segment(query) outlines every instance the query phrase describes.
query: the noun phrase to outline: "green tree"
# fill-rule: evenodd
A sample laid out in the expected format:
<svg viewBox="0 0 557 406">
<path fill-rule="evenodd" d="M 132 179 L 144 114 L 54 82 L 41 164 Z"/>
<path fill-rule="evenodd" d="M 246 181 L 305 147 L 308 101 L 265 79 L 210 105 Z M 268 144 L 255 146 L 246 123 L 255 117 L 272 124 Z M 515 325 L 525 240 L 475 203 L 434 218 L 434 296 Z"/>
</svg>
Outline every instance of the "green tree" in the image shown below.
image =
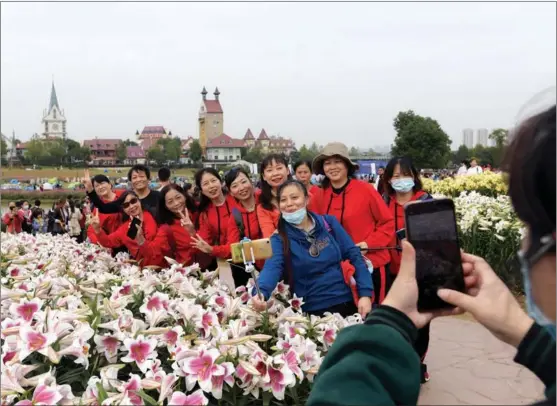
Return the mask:
<svg viewBox="0 0 557 406">
<path fill-rule="evenodd" d="M 129 146 L 138 146 L 138 143 L 129 139 L 127 139 L 123 141 L 123 143 L 126 147 Z"/>
<path fill-rule="evenodd" d="M 200 144 L 198 140 L 194 139 L 191 144 L 190 146 L 189 153 L 189 158 L 195 163 L 201 161 L 202 157 L 202 149 Z"/>
<path fill-rule="evenodd" d="M 314 142 L 309 149 L 304 143 L 301 147 L 298 152 L 299 160 L 306 160 L 313 161 L 313 160 L 319 153 L 319 148 L 315 142 Z"/>
<path fill-rule="evenodd" d="M 0 138 L 0 156 L 3 157 L 7 154 L 8 150 L 8 147 L 6 141 L 2 138 Z"/>
<path fill-rule="evenodd" d="M 122 163 L 126 160 L 127 156 L 127 147 L 125 143 L 124 142 L 120 142 L 122 143 L 119 143 L 116 149 L 116 156 L 119 162 Z"/>
<path fill-rule="evenodd" d="M 411 157 L 417 167 L 424 168 L 440 169 L 446 166 L 451 157 L 451 151 L 450 147 L 451 141 L 447 134 L 443 130 L 437 121 L 429 117 L 424 117 L 417 115 L 411 110 L 405 112 L 401 112 L 394 118 L 394 127 L 397 133 L 390 153 L 394 156 L 406 156 Z"/>
<path fill-rule="evenodd" d="M 350 148 L 349 155 L 352 157 L 354 157 L 362 155 L 360 151 L 357 147 L 354 146 Z"/>
<path fill-rule="evenodd" d="M 255 146 L 250 149 L 246 154 L 243 159 L 251 163 L 254 163 L 259 164 L 263 158 L 263 153 L 260 147 Z"/>
<path fill-rule="evenodd" d="M 181 154 L 181 140 L 176 137 L 174 138 L 162 138 L 157 141 L 157 145 L 161 147 L 164 156 L 164 160 L 174 161 L 178 160 Z"/>
<path fill-rule="evenodd" d="M 470 158 L 470 151 L 466 145 L 461 145 L 458 150 L 454 153 L 453 163 L 459 165 L 462 161 L 467 160 Z"/>
<path fill-rule="evenodd" d="M 500 128 L 497 128 L 490 133 L 489 138 L 495 142 L 496 147 L 500 148 L 504 148 L 503 147 L 507 139 L 508 134 L 508 130 Z"/>
<path fill-rule="evenodd" d="M 54 140 L 48 142 L 48 155 L 52 158 L 52 162 L 57 165 L 62 165 L 66 156 L 67 151 L 63 141 L 61 140 Z"/>
<path fill-rule="evenodd" d="M 32 164 L 37 164 L 40 158 L 48 154 L 48 152 L 46 151 L 44 143 L 38 138 L 35 138 L 27 143 L 26 153 L 25 154 L 26 156 Z"/>
<path fill-rule="evenodd" d="M 165 159 L 165 155 L 161 147 L 157 145 L 150 147 L 146 154 L 148 159 L 154 161 L 159 165 L 163 163 Z"/>
</svg>

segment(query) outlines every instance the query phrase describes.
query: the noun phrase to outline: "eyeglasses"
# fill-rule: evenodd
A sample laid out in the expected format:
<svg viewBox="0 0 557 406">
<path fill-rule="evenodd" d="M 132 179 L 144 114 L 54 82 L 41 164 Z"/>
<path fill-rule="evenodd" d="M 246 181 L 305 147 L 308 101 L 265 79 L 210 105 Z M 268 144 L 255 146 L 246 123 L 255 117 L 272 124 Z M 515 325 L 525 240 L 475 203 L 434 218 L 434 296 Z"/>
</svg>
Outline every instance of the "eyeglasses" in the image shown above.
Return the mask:
<svg viewBox="0 0 557 406">
<path fill-rule="evenodd" d="M 312 235 L 307 234 L 309 235 L 306 235 L 306 239 L 310 244 L 310 246 L 308 251 L 311 257 L 315 258 L 319 256 L 320 252 L 320 250 L 317 244 L 316 238 Z"/>
<path fill-rule="evenodd" d="M 126 209 L 131 205 L 138 203 L 138 198 L 133 198 L 128 201 L 129 202 L 124 202 L 122 205 L 123 208 Z"/>
</svg>

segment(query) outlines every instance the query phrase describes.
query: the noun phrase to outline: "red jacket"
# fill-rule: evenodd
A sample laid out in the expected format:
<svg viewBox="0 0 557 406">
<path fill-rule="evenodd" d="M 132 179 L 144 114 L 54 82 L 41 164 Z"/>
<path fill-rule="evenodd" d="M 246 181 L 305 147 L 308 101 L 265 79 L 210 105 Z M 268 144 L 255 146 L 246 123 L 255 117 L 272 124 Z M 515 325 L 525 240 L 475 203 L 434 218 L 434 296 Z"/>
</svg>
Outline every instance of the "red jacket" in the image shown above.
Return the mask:
<svg viewBox="0 0 557 406">
<path fill-rule="evenodd" d="M 405 223 L 404 206 L 399 204 L 396 200 L 396 196 L 391 194 L 390 198 L 388 208 L 391 213 L 394 217 L 393 230 L 395 232 L 401 229 L 405 228 Z M 401 261 L 401 252 L 394 250 L 390 250 L 391 260 L 391 273 L 398 274 Z M 423 196 L 429 196 L 428 192 L 421 191 L 417 191 L 409 201 L 414 201 Z M 400 246 L 401 242 L 397 238 L 396 234 L 394 234 L 391 241 L 390 246 Z"/>
<path fill-rule="evenodd" d="M 173 224 L 167 227 L 168 232 L 172 234 L 167 236 L 169 240 L 169 247 L 174 249 L 174 259 L 180 263 L 187 266 L 193 264 L 193 256 L 195 249 L 191 247 L 191 237 L 181 224 L 180 219 L 175 219 Z M 173 238 L 174 244 L 171 243 Z"/>
<path fill-rule="evenodd" d="M 10 218 L 10 214 L 11 213 L 7 212 L 3 215 L 2 220 L 7 227 L 7 233 L 22 233 L 22 224 L 24 220 L 23 212 L 21 210 L 16 213 L 14 213 L 13 218 Z"/>
<path fill-rule="evenodd" d="M 394 221 L 393 216 L 385 204 L 382 198 L 371 184 L 353 178 L 340 194 L 335 194 L 330 186 L 325 189 L 321 189 L 321 197 L 315 199 L 317 207 L 316 213 L 334 215 L 345 229 L 355 243 L 366 242 L 368 247 L 372 248 L 379 247 L 387 247 L 391 243 L 393 236 Z M 371 250 L 365 255 L 373 264 L 374 268 L 382 267 L 390 262 L 390 252 L 386 250 Z"/>
<path fill-rule="evenodd" d="M 197 234 L 209 244 L 213 246 L 213 256 L 221 258 L 229 258 L 230 256 L 229 246 L 226 245 L 227 239 L 227 232 L 228 220 L 231 214 L 233 207 L 237 207 L 238 205 L 236 201 L 231 195 L 227 195 L 224 203 L 220 206 L 216 206 L 211 202 L 204 212 L 199 213 L 199 225 Z M 224 254 L 228 248 L 228 255 Z"/>
<path fill-rule="evenodd" d="M 101 225 L 101 229 L 105 231 L 106 234 L 110 234 L 113 233 L 121 226 L 122 222 L 121 214 L 119 213 L 107 214 L 99 213 L 99 217 Z M 91 243 L 95 244 L 98 243 L 97 237 L 92 227 L 88 227 L 87 235 Z M 113 201 L 117 199 L 123 192 L 119 191 L 115 191 L 116 198 Z M 102 202 L 109 203 L 110 201 L 101 198 Z"/>
<path fill-rule="evenodd" d="M 124 245 L 135 260 L 140 261 L 142 266 L 154 265 L 164 267 L 168 265 L 164 257 L 169 255 L 170 251 L 167 236 L 168 235 L 167 224 L 157 228 L 157 223 L 148 211 L 143 211 L 143 219 L 142 228 L 145 240 L 145 243 L 140 247 L 135 240 L 130 239 L 127 235 L 131 219 L 122 224 L 116 231 L 108 235 L 101 229 L 100 233 L 96 235 L 99 244 L 107 248 L 116 248 Z"/>
</svg>

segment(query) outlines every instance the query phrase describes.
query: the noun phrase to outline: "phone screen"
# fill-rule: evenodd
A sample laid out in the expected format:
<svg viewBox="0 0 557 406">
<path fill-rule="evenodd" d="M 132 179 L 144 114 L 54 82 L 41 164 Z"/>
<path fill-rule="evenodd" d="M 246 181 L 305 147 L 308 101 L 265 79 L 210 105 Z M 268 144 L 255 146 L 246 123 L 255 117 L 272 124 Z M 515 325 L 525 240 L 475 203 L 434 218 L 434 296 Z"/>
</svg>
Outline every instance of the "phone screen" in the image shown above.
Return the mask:
<svg viewBox="0 0 557 406">
<path fill-rule="evenodd" d="M 430 310 L 453 307 L 438 297 L 437 292 L 439 288 L 447 288 L 459 291 L 464 291 L 464 278 L 462 268 L 460 250 L 453 201 L 446 199 L 439 199 L 408 205 L 406 209 L 406 230 L 409 241 L 416 250 L 416 277 L 419 291 L 418 310 Z"/>
</svg>

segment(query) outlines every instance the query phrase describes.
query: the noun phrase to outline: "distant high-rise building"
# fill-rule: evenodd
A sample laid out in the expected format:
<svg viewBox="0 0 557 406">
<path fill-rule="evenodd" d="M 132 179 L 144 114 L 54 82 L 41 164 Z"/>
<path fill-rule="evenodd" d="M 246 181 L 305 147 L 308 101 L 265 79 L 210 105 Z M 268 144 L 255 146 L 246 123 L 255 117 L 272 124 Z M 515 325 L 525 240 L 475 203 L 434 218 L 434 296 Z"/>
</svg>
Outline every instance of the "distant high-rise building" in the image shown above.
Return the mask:
<svg viewBox="0 0 557 406">
<path fill-rule="evenodd" d="M 478 144 L 483 146 L 486 147 L 488 146 L 488 129 L 482 128 L 480 129 L 478 129 L 477 132 L 476 145 L 478 145 Z"/>
<path fill-rule="evenodd" d="M 469 150 L 470 149 L 474 147 L 474 130 L 469 128 L 467 128 L 463 130 L 463 136 L 462 145 L 466 146 Z"/>
</svg>

